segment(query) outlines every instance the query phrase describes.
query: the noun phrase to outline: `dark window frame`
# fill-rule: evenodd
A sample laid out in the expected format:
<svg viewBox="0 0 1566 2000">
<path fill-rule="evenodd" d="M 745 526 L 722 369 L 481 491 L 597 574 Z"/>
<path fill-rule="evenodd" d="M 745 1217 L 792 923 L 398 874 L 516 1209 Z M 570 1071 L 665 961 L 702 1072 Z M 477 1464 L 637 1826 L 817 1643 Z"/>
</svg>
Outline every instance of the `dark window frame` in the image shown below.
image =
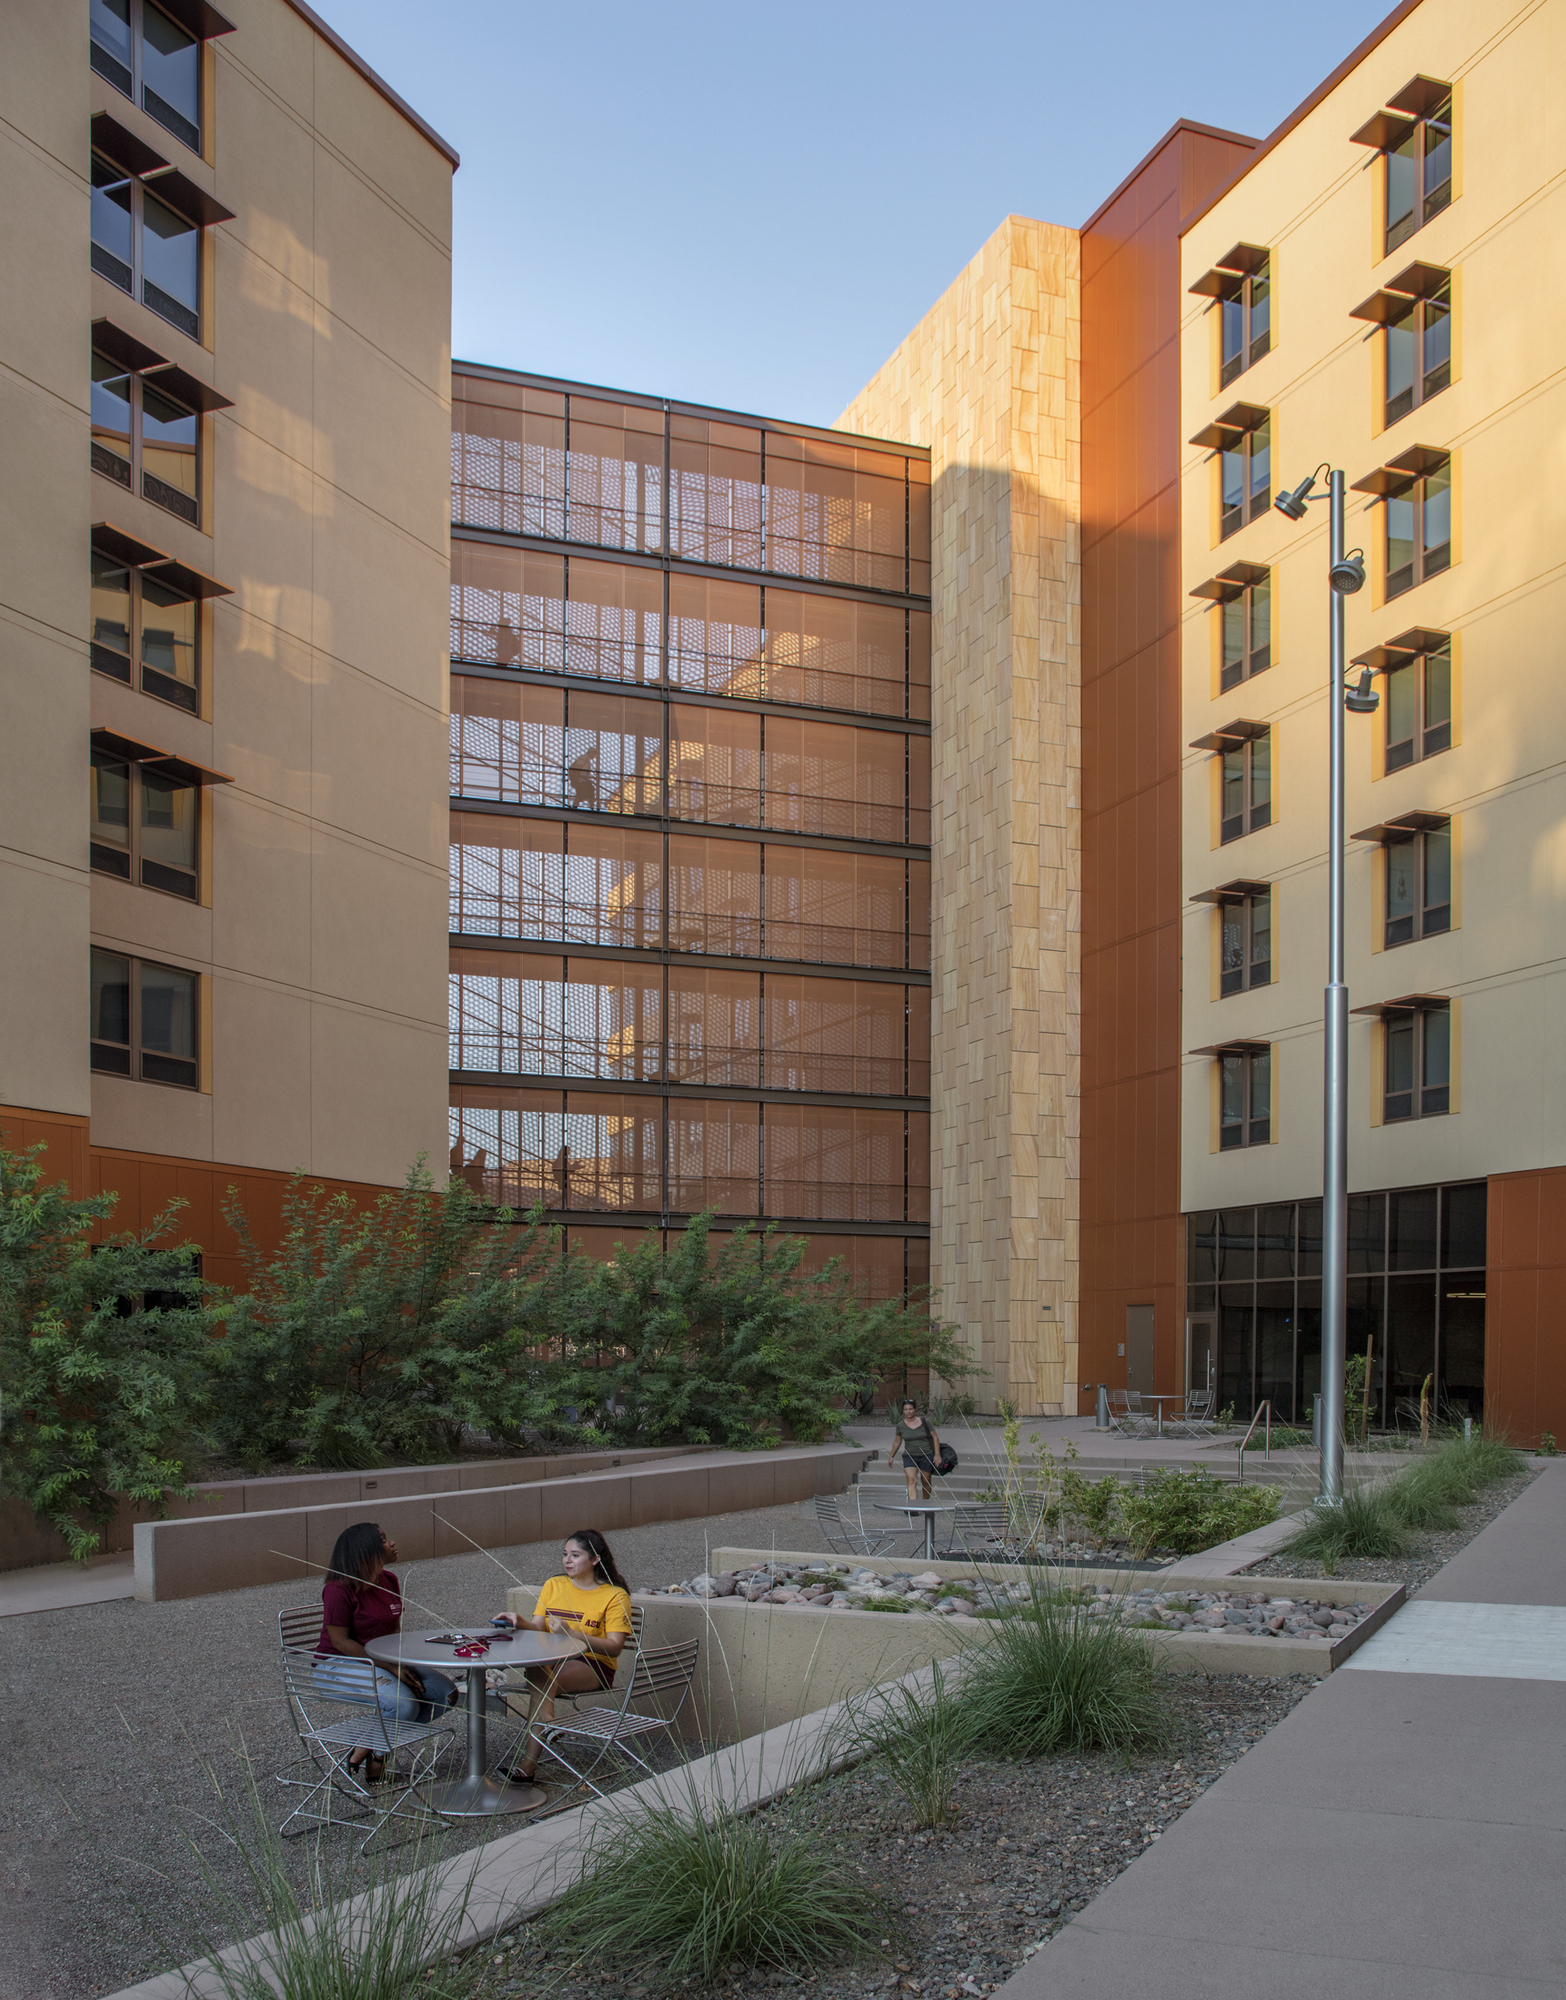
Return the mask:
<svg viewBox="0 0 1566 2000">
<path fill-rule="evenodd" d="M 91 445 L 92 470 L 129 492 L 139 492 L 144 499 L 194 526 L 200 527 L 202 474 L 206 445 L 204 412 L 186 403 L 154 379 L 148 382 L 145 371 L 130 369 L 95 347 L 91 356 L 94 364 L 102 363 L 115 370 L 113 376 L 94 376 L 93 381 L 125 381 L 130 453 L 129 460 L 94 436 Z M 145 467 L 144 393 L 148 389 L 195 422 L 194 475 L 195 493 L 191 496 Z"/>
<path fill-rule="evenodd" d="M 1273 1082 L 1271 1044 L 1220 1050 L 1215 1055 L 1219 1081 L 1219 1150 L 1223 1153 L 1271 1143 Z M 1226 1117 L 1226 1087 L 1231 1076 L 1238 1082 L 1239 1117 L 1232 1119 Z M 1257 1113 L 1258 1078 L 1265 1094 L 1266 1112 Z"/>
<path fill-rule="evenodd" d="M 1440 754 L 1452 748 L 1452 656 L 1450 639 L 1386 668 L 1384 768 L 1389 773 Z M 1413 696 L 1414 722 L 1409 734 L 1394 738 L 1394 681 L 1409 675 L 1407 689 Z M 1444 693 L 1436 704 L 1445 708 L 1433 723 L 1430 719 L 1432 701 L 1431 684 L 1433 672 L 1444 677 Z"/>
<path fill-rule="evenodd" d="M 201 1034 L 200 1007 L 201 975 L 186 968 L 93 947 L 90 955 L 95 973 L 100 965 L 122 965 L 126 968 L 127 1039 L 121 1041 L 90 1036 L 90 1068 L 95 1072 L 192 1091 L 199 1091 Z M 141 976 L 146 969 L 190 982 L 190 1056 L 178 1056 L 144 1045 L 145 1017 Z"/>
<path fill-rule="evenodd" d="M 1253 271 L 1223 274 L 1227 281 L 1219 294 L 1219 387 L 1224 389 L 1271 351 L 1271 280 L 1269 255 Z"/>
<path fill-rule="evenodd" d="M 1452 532 L 1451 512 L 1452 468 L 1449 456 L 1385 495 L 1383 530 L 1385 569 L 1385 598 L 1390 601 L 1451 568 Z M 1409 560 L 1393 570 L 1393 506 L 1411 506 L 1410 533 L 1406 538 L 1412 551 Z M 1431 545 L 1426 540 L 1432 500 L 1445 500 L 1447 534 L 1443 541 Z M 1432 481 L 1445 482 L 1432 493 Z"/>
<path fill-rule="evenodd" d="M 1451 386 L 1452 291 L 1449 281 L 1424 296 L 1410 298 L 1405 308 L 1385 323 L 1383 353 L 1384 422 L 1389 428 Z M 1407 386 L 1393 394 L 1394 340 L 1406 338 L 1411 342 Z"/>
<path fill-rule="evenodd" d="M 1409 128 L 1384 148 L 1384 253 L 1389 256 L 1450 205 L 1452 198 L 1452 151 L 1454 136 L 1451 92 L 1416 118 Z M 1407 208 L 1395 185 L 1405 177 L 1398 169 L 1405 163 L 1411 168 Z M 1393 214 L 1393 201 L 1400 203 L 1398 215 Z"/>
<path fill-rule="evenodd" d="M 1225 845 L 1272 824 L 1272 732 L 1270 727 L 1218 751 L 1220 795 L 1220 844 Z M 1228 789 L 1236 780 L 1239 786 L 1240 810 L 1233 813 L 1225 813 Z M 1258 744 L 1266 747 L 1265 784 L 1260 786 L 1256 748 Z"/>
<path fill-rule="evenodd" d="M 1218 605 L 1215 614 L 1220 622 L 1220 691 L 1225 692 L 1264 671 L 1272 665 L 1271 644 L 1272 600 L 1270 570 L 1264 578 L 1242 587 Z M 1255 638 L 1257 615 L 1263 604 L 1267 636 L 1258 643 Z M 1231 626 L 1237 632 L 1237 642 L 1231 650 Z"/>
<path fill-rule="evenodd" d="M 200 713 L 202 656 L 202 601 L 197 595 L 176 600 L 192 605 L 192 680 L 187 682 L 150 664 L 143 656 L 146 625 L 145 583 L 167 590 L 171 587 L 156 576 L 144 577 L 141 569 L 94 547 L 90 555 L 106 565 L 105 574 L 124 574 L 128 581 L 128 651 L 124 654 L 100 641 L 95 630 L 89 644 L 91 669 L 128 686 L 139 684 L 142 692 L 192 714 Z"/>
<path fill-rule="evenodd" d="M 1451 928 L 1452 900 L 1452 850 L 1450 823 L 1442 827 L 1428 827 L 1400 839 L 1389 839 L 1384 842 L 1384 947 L 1389 950 L 1424 938 L 1447 934 Z M 1392 911 L 1392 876 L 1399 857 L 1414 848 L 1415 895 L 1410 910 L 1394 918 Z M 1438 890 L 1444 868 L 1446 899 L 1429 901 L 1433 875 Z"/>
<path fill-rule="evenodd" d="M 148 0 L 127 0 L 126 32 L 131 60 L 129 67 L 95 34 L 96 20 L 89 16 L 89 60 L 91 69 L 153 119 L 161 129 L 199 157 L 204 157 L 203 146 L 209 109 L 205 84 L 205 41 L 210 37 L 194 34 L 188 26 Z M 196 116 L 194 121 L 157 91 L 147 79 L 145 53 L 147 15 L 157 16 L 179 35 L 194 43 L 196 51 Z"/>
<path fill-rule="evenodd" d="M 1243 896 L 1226 896 L 1219 904 L 1220 938 L 1220 998 L 1272 984 L 1272 890 L 1270 886 Z M 1229 934 L 1232 929 L 1238 935 L 1238 963 L 1231 969 L 1229 962 Z M 1265 956 L 1259 959 L 1255 956 L 1257 941 L 1263 935 L 1268 945 Z M 1265 905 L 1265 926 L 1260 928 L 1256 922 Z"/>
<path fill-rule="evenodd" d="M 90 240 L 90 267 L 100 276 L 141 303 L 181 334 L 201 346 L 203 325 L 202 304 L 206 274 L 206 223 L 181 211 L 158 190 L 97 149 L 92 154 L 93 170 L 108 169 L 113 178 L 94 182 L 94 188 L 126 187 L 129 191 L 130 263 L 94 236 Z M 196 256 L 195 305 L 166 291 L 146 273 L 143 245 L 146 228 L 146 205 L 150 201 L 187 224 L 195 235 Z"/>
<path fill-rule="evenodd" d="M 1251 522 L 1263 517 L 1271 508 L 1271 417 L 1238 435 L 1232 444 L 1225 443 L 1218 448 L 1219 505 L 1219 540 L 1225 540 Z M 1239 472 L 1240 499 L 1236 505 L 1226 506 L 1224 497 L 1230 477 L 1231 460 Z M 1265 483 L 1256 484 L 1256 462 L 1265 453 Z"/>
<path fill-rule="evenodd" d="M 1382 1113 L 1383 1124 L 1408 1122 L 1416 1118 L 1451 1115 L 1451 1017 L 1449 1007 L 1415 1006 L 1383 1014 Z M 1408 1054 L 1408 1087 L 1392 1090 L 1395 1054 L 1406 1046 Z M 1439 1033 L 1433 1032 L 1432 1023 L 1440 1023 Z"/>
<path fill-rule="evenodd" d="M 159 772 L 148 772 L 139 764 L 96 747 L 92 753 L 92 771 L 112 770 L 124 773 L 127 801 L 126 839 L 123 846 L 90 837 L 90 870 L 193 903 L 200 903 L 200 865 L 202 804 L 200 783 L 172 784 Z M 192 792 L 194 863 L 189 869 L 144 854 L 148 784 L 176 792 Z"/>
</svg>

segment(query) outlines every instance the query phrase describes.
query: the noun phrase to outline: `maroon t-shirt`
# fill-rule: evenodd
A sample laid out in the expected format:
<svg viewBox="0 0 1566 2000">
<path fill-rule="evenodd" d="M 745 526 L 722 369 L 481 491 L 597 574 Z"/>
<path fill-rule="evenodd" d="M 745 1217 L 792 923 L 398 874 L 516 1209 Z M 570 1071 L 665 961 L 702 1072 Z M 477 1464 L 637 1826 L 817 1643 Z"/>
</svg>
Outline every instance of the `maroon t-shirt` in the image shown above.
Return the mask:
<svg viewBox="0 0 1566 2000">
<path fill-rule="evenodd" d="M 395 1572 L 384 1570 L 375 1584 L 362 1584 L 355 1590 L 347 1582 L 335 1577 L 329 1579 L 323 1589 L 323 1625 L 317 1648 L 318 1655 L 336 1653 L 328 1628 L 334 1625 L 346 1629 L 350 1637 L 362 1645 L 373 1639 L 395 1633 L 400 1629 L 402 1606 L 399 1581 Z"/>
</svg>

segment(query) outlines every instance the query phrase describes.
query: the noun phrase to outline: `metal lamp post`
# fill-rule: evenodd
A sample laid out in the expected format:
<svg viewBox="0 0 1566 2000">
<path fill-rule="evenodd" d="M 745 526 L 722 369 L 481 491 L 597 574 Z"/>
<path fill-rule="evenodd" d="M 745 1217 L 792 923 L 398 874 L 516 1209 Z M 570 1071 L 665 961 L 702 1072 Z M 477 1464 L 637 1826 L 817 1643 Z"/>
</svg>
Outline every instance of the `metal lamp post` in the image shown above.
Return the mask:
<svg viewBox="0 0 1566 2000">
<path fill-rule="evenodd" d="M 1275 504 L 1291 520 L 1302 519 L 1319 477 L 1325 472 L 1330 510 L 1329 557 L 1329 794 L 1328 963 L 1324 1002 L 1324 1118 L 1320 1468 L 1319 1505 L 1336 1505 L 1341 1501 L 1345 1410 L 1347 1235 L 1348 988 L 1345 982 L 1344 863 L 1345 827 L 1344 768 L 1344 708 L 1367 714 L 1379 705 L 1368 668 L 1353 691 L 1345 688 L 1345 596 L 1361 589 L 1365 579 L 1362 552 L 1344 553 L 1344 472 L 1322 466 L 1300 486 L 1280 495 Z"/>
</svg>

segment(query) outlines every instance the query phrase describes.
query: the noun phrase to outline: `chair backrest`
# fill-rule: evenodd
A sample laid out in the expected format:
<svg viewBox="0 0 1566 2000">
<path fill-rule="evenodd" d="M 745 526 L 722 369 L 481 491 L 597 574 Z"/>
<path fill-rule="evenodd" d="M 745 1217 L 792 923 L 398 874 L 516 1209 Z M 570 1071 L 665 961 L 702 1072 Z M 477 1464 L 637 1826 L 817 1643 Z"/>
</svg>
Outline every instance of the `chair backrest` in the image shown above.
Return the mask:
<svg viewBox="0 0 1566 2000">
<path fill-rule="evenodd" d="M 631 1627 L 630 1644 L 632 1650 L 639 1650 L 641 1646 L 645 1614 L 645 1606 L 633 1603 L 630 1608 Z"/>
<path fill-rule="evenodd" d="M 693 1682 L 699 1651 L 699 1641 L 691 1640 L 680 1644 L 638 1651 L 629 1697 L 677 1692 L 683 1696 Z"/>
<path fill-rule="evenodd" d="M 954 1518 L 959 1527 L 969 1530 L 980 1529 L 994 1531 L 1004 1531 L 1009 1524 L 1010 1511 L 1006 1503 L 983 1503 L 967 1506 L 960 1506 L 954 1509 Z"/>
<path fill-rule="evenodd" d="M 282 1608 L 278 1615 L 280 1645 L 284 1650 L 304 1648 L 313 1651 L 322 1628 L 323 1614 L 321 1604 Z"/>
<path fill-rule="evenodd" d="M 1134 1413 L 1140 1413 L 1142 1409 L 1142 1397 L 1141 1392 L 1128 1390 L 1124 1392 L 1127 1410 Z"/>
<path fill-rule="evenodd" d="M 818 1525 L 833 1550 L 842 1553 L 848 1548 L 848 1533 L 840 1515 L 838 1498 L 834 1496 L 817 1494 L 815 1498 L 815 1510 Z"/>
<path fill-rule="evenodd" d="M 1185 1410 L 1188 1417 L 1205 1418 L 1211 1415 L 1215 1398 L 1213 1389 L 1209 1387 L 1203 1390 L 1189 1392 L 1185 1400 Z"/>
</svg>

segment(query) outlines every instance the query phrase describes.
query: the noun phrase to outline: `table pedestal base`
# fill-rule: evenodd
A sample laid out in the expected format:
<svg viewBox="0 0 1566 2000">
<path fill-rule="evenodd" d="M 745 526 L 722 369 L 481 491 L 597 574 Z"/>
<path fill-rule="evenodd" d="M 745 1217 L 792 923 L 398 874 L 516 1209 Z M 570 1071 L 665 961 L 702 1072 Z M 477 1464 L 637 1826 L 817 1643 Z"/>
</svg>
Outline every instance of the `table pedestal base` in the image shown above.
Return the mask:
<svg viewBox="0 0 1566 2000">
<path fill-rule="evenodd" d="M 473 1817 L 512 1813 L 537 1809 L 548 1798 L 545 1789 L 537 1785 L 510 1782 L 481 1773 L 476 1777 L 470 1775 L 435 1787 L 427 1796 L 432 1809 L 447 1817 Z"/>
</svg>

